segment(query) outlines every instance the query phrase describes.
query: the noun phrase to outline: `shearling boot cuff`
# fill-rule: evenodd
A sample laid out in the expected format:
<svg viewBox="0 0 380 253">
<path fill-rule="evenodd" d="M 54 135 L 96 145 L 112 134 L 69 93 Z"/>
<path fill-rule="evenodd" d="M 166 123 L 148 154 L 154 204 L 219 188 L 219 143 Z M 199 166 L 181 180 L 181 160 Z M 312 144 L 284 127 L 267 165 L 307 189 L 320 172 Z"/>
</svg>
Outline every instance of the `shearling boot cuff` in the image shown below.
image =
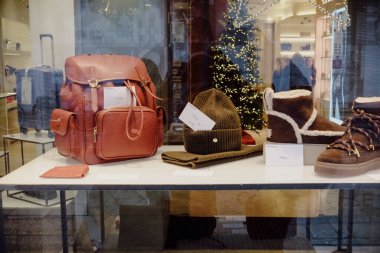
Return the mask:
<svg viewBox="0 0 380 253">
<path fill-rule="evenodd" d="M 268 115 L 268 131 L 267 140 L 271 142 L 283 143 L 314 144 L 326 144 L 330 143 L 343 135 L 345 128 L 321 117 L 318 113 L 313 104 L 313 98 L 310 91 L 304 90 L 294 90 L 275 93 L 272 89 L 268 88 L 264 91 L 264 106 L 265 110 Z"/>
<path fill-rule="evenodd" d="M 354 100 L 352 109 L 355 110 L 363 110 L 368 113 L 379 115 L 380 115 L 380 97 L 359 97 Z"/>
</svg>

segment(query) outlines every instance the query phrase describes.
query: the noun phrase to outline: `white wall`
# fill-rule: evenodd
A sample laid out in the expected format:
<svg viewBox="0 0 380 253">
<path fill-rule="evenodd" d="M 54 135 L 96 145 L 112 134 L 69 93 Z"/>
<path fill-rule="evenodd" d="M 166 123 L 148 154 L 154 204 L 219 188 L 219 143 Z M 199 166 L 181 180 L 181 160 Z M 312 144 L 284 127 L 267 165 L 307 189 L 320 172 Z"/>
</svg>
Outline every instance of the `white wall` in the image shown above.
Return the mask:
<svg viewBox="0 0 380 253">
<path fill-rule="evenodd" d="M 75 54 L 75 38 L 74 15 L 74 0 L 29 0 L 29 6 L 31 45 L 31 52 L 32 66 L 41 64 L 40 47 L 40 43 L 39 34 L 44 33 L 52 34 L 54 39 L 55 63 L 55 67 L 62 69 L 64 68 L 64 62 L 67 57 Z M 44 40 L 43 46 L 44 56 L 44 64 L 51 65 L 50 43 L 45 43 L 49 40 Z"/>
</svg>

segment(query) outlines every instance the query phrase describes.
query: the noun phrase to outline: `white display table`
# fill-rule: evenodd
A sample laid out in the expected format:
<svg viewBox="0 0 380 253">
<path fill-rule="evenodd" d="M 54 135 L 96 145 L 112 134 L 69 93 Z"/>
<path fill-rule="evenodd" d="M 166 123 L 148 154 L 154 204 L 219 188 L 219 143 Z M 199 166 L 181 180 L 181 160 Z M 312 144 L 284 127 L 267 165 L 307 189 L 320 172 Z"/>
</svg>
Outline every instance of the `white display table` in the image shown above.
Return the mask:
<svg viewBox="0 0 380 253">
<path fill-rule="evenodd" d="M 165 146 L 160 148 L 155 156 L 147 158 L 95 165 L 90 165 L 89 173 L 84 178 L 76 179 L 47 179 L 38 177 L 52 167 L 62 165 L 79 164 L 79 162 L 59 155 L 55 148 L 49 151 L 0 179 L 0 190 L 60 190 L 62 218 L 66 216 L 65 191 L 70 190 L 246 190 L 259 189 L 263 190 L 272 189 L 336 189 L 349 190 L 352 197 L 348 205 L 349 229 L 348 253 L 352 247 L 352 215 L 353 189 L 380 189 L 380 169 L 359 176 L 342 178 L 323 177 L 314 173 L 313 166 L 291 167 L 265 167 L 264 158 L 259 154 L 255 157 L 245 159 L 195 170 L 185 167 L 164 163 L 160 157 L 162 152 L 171 150 L 175 151 L 182 150 L 183 146 Z M 62 221 L 62 236 L 64 252 L 68 252 L 66 232 L 67 234 L 66 219 Z"/>
<path fill-rule="evenodd" d="M 68 190 L 85 190 L 90 189 L 105 190 L 122 189 L 179 190 L 202 190 L 267 189 L 333 189 L 380 188 L 380 168 L 362 175 L 353 177 L 323 177 L 315 174 L 313 166 L 291 167 L 266 167 L 261 153 L 254 157 L 199 169 L 195 169 L 164 163 L 160 157 L 162 152 L 171 150 L 175 151 L 182 150 L 183 146 L 165 146 L 160 148 L 155 156 L 141 159 L 135 159 L 118 162 L 90 165 L 90 170 L 86 177 L 79 179 L 47 179 L 38 177 L 52 167 L 73 164 L 80 164 L 79 161 L 64 157 L 57 153 L 56 149 L 52 149 L 0 179 L 0 189 L 5 190 L 37 188 L 43 190 L 47 189 Z"/>
</svg>

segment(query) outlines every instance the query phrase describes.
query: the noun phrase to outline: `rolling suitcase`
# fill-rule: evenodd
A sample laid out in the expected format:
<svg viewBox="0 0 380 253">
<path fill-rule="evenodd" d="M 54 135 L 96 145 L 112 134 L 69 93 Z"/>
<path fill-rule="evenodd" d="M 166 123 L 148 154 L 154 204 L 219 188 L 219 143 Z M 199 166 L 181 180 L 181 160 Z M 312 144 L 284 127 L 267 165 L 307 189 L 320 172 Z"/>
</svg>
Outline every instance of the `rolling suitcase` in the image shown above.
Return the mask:
<svg viewBox="0 0 380 253">
<path fill-rule="evenodd" d="M 50 120 L 51 112 L 56 108 L 60 106 L 59 95 L 60 86 L 63 82 L 63 71 L 61 70 L 55 69 L 53 36 L 50 34 L 40 34 L 41 60 L 41 65 L 25 69 L 16 70 L 17 103 L 18 107 L 18 119 L 20 127 L 20 131 L 25 134 L 28 132 L 28 128 L 32 128 L 35 129 L 37 134 L 42 130 L 48 130 L 48 136 L 52 138 L 54 136 L 52 132 L 50 132 Z M 47 191 L 24 191 L 25 195 L 47 201 L 57 197 L 57 192 L 54 190 L 49 190 Z M 43 64 L 43 38 L 50 38 L 51 42 L 52 67 Z"/>
<path fill-rule="evenodd" d="M 42 130 L 48 130 L 49 137 L 53 137 L 53 134 L 50 130 L 50 116 L 53 109 L 60 107 L 59 94 L 60 87 L 63 82 L 63 71 L 61 70 L 55 69 L 54 60 L 54 49 L 53 36 L 50 34 L 40 34 L 41 58 L 41 65 L 39 66 L 17 70 L 16 73 L 17 98 L 18 112 L 18 118 L 21 132 L 25 134 L 28 132 L 28 128 L 34 128 L 38 133 Z M 47 38 L 51 40 L 52 67 L 43 64 L 43 38 Z"/>
</svg>

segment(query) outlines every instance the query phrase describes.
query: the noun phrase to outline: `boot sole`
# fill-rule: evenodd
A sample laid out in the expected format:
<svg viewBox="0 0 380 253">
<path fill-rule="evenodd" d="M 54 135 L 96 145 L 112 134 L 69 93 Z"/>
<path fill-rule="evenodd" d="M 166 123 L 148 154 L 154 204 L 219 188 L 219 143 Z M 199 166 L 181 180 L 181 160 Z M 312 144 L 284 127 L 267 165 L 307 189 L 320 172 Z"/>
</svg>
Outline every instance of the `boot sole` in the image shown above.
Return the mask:
<svg viewBox="0 0 380 253">
<path fill-rule="evenodd" d="M 316 161 L 314 166 L 314 170 L 316 173 L 331 176 L 354 176 L 365 173 L 371 170 L 378 169 L 380 168 L 380 158 L 376 158 L 365 162 L 354 164 L 343 164 L 329 163 Z"/>
</svg>

